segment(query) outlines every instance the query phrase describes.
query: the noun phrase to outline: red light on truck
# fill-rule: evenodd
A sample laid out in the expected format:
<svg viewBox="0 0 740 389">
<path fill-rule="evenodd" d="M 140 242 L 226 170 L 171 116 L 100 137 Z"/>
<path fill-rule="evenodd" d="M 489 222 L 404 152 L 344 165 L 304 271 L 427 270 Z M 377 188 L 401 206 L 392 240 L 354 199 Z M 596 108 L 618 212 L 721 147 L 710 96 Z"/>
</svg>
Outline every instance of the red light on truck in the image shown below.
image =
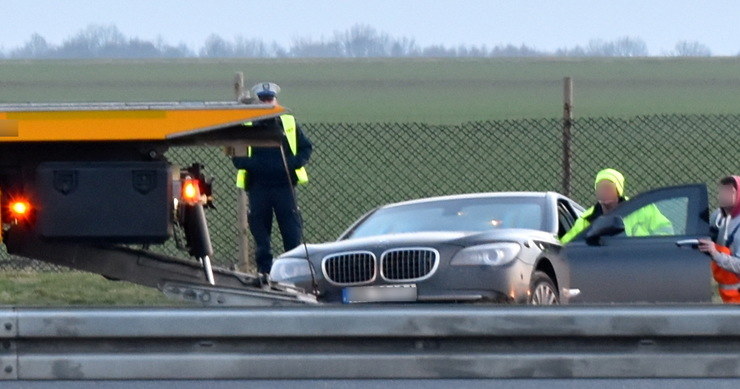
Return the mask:
<svg viewBox="0 0 740 389">
<path fill-rule="evenodd" d="M 201 197 L 198 180 L 194 179 L 186 179 L 183 180 L 181 197 L 184 202 L 191 204 L 197 203 L 201 201 Z"/>
<path fill-rule="evenodd" d="M 17 200 L 10 203 L 10 212 L 12 217 L 18 219 L 23 219 L 29 216 L 31 208 L 30 204 L 26 201 L 21 200 Z"/>
</svg>

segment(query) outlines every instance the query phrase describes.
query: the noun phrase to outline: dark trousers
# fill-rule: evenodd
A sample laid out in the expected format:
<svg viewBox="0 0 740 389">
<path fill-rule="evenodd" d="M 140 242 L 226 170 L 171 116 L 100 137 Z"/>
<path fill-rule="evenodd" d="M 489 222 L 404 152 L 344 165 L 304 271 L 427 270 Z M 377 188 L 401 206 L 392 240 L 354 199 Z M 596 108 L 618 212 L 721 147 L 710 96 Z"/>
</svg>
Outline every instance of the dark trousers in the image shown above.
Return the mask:
<svg viewBox="0 0 740 389">
<path fill-rule="evenodd" d="M 255 251 L 257 267 L 260 273 L 270 273 L 273 257 L 271 247 L 271 237 L 273 214 L 275 215 L 282 238 L 285 252 L 301 245 L 301 224 L 291 187 L 287 186 L 273 187 L 261 187 L 257 186 L 249 189 L 248 193 L 249 203 L 248 221 L 250 230 L 254 238 L 256 246 Z"/>
</svg>

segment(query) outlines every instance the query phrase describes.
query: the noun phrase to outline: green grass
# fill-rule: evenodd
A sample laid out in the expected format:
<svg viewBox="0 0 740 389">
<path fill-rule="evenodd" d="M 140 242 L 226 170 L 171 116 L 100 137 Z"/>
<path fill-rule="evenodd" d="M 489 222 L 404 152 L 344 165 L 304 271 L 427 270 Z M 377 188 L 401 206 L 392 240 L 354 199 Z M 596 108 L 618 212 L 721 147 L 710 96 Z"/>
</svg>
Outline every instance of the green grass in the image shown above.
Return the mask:
<svg viewBox="0 0 740 389">
<path fill-rule="evenodd" d="M 97 61 L 0 61 L 0 102 L 47 101 L 229 100 L 233 98 L 231 87 L 234 71 L 244 71 L 248 86 L 262 80 L 274 80 L 283 87 L 281 102 L 295 111 L 303 122 L 396 122 L 457 123 L 465 121 L 520 118 L 560 117 L 562 102 L 562 77 L 571 75 L 575 83 L 575 115 L 580 116 L 626 116 L 661 113 L 736 113 L 740 104 L 740 58 L 680 59 L 447 59 L 275 60 L 201 60 Z"/>
<path fill-rule="evenodd" d="M 62 305 L 103 306 L 113 305 L 120 306 L 154 305 L 159 306 L 180 306 L 184 304 L 167 298 L 157 290 L 121 281 L 117 282 L 110 281 L 98 275 L 79 272 L 66 272 L 4 271 L 0 274 L 0 304 L 18 306 L 58 306 Z"/>
</svg>

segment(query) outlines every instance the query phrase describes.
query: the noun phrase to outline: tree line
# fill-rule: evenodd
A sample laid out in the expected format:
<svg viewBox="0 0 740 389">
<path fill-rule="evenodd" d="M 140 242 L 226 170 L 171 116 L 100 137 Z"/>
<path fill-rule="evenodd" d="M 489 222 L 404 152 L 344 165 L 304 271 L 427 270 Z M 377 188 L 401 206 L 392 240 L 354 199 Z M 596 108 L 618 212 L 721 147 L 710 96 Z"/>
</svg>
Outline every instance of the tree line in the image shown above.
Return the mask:
<svg viewBox="0 0 740 389">
<path fill-rule="evenodd" d="M 547 51 L 540 50 L 523 44 L 519 45 L 508 44 L 489 47 L 485 45 L 461 45 L 457 46 L 435 45 L 420 46 L 413 38 L 391 36 L 368 25 L 355 25 L 344 31 L 335 32 L 329 39 L 296 38 L 286 47 L 273 42 L 267 43 L 261 40 L 237 36 L 230 40 L 213 33 L 207 37 L 202 47 L 196 50 L 184 44 L 172 45 L 159 38 L 154 41 L 126 37 L 115 25 L 90 25 L 57 45 L 51 44 L 42 35 L 34 34 L 22 45 L 12 49 L 0 51 L 0 58 L 15 59 L 160 58 L 325 58 L 413 57 L 634 57 L 643 57 L 651 55 L 643 39 L 632 37 L 623 37 L 613 41 L 593 40 L 586 45 Z M 679 41 L 671 52 L 660 54 L 665 56 L 706 57 L 713 55 L 709 47 L 697 41 Z"/>
</svg>

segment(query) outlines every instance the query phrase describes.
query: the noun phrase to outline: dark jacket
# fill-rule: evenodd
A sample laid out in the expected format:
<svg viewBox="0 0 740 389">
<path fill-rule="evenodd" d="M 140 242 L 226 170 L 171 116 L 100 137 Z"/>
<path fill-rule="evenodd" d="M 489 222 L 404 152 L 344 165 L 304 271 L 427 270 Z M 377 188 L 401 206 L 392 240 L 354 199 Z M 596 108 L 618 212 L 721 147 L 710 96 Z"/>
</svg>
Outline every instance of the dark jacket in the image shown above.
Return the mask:
<svg viewBox="0 0 740 389">
<path fill-rule="evenodd" d="M 233 157 L 232 162 L 237 169 L 247 169 L 247 188 L 264 187 L 274 187 L 286 185 L 295 185 L 297 181 L 295 170 L 308 164 L 313 148 L 312 144 L 303 132 L 300 126 L 296 123 L 297 147 L 297 153 L 293 155 L 286 137 L 282 137 L 283 149 L 290 174 L 290 182 L 286 177 L 284 162 L 278 147 L 252 147 L 252 157 Z M 282 133 L 282 123 L 279 118 L 257 121 L 254 126 L 278 126 Z"/>
</svg>

